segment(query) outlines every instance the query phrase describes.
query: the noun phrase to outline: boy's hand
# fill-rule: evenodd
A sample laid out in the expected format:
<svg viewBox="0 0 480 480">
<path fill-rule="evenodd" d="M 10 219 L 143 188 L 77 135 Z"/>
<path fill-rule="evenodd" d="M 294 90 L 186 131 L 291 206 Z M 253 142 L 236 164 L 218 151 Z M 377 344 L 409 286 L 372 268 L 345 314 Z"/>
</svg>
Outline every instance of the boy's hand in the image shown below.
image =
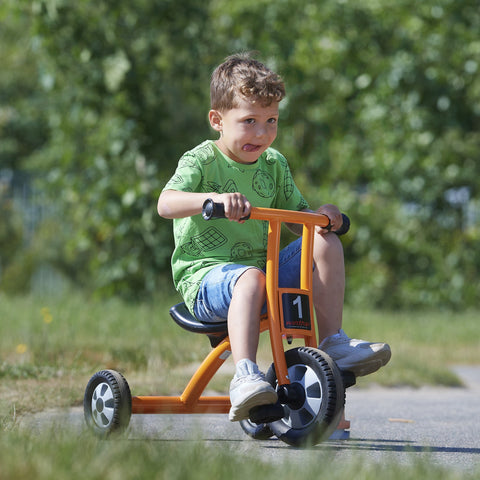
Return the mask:
<svg viewBox="0 0 480 480">
<path fill-rule="evenodd" d="M 341 213 L 337 206 L 331 204 L 327 204 L 320 207 L 316 212 L 317 213 L 325 215 L 330 219 L 331 231 L 335 232 L 336 230 L 340 229 L 343 223 L 343 218 Z M 324 234 L 330 231 L 326 229 L 318 226 L 316 228 L 316 232 Z"/>
<path fill-rule="evenodd" d="M 251 207 L 251 205 L 247 198 L 241 193 L 225 193 L 216 195 L 212 198 L 215 202 L 224 204 L 225 216 L 231 221 L 235 221 L 239 223 L 243 223 L 246 221 L 241 219 L 249 215 Z"/>
</svg>

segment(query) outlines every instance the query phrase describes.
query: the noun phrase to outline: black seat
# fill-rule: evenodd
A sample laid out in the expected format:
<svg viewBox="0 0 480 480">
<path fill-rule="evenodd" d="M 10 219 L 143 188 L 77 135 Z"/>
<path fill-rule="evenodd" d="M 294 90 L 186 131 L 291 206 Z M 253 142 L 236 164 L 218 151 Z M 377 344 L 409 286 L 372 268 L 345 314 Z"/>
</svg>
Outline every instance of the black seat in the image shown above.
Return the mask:
<svg viewBox="0 0 480 480">
<path fill-rule="evenodd" d="M 206 334 L 209 338 L 212 347 L 216 347 L 221 341 L 227 337 L 228 333 L 227 322 L 215 322 L 209 323 L 201 322 L 192 315 L 184 303 L 182 302 L 170 308 L 170 315 L 177 324 L 186 330 L 192 332 Z"/>
</svg>

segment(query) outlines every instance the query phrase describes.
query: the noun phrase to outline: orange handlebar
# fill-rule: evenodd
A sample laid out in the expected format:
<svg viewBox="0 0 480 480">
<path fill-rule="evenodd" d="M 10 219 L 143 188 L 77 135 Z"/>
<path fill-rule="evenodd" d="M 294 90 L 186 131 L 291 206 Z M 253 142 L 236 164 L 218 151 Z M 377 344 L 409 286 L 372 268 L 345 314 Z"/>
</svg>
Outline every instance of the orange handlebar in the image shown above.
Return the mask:
<svg viewBox="0 0 480 480">
<path fill-rule="evenodd" d="M 244 220 L 253 219 L 271 221 L 277 221 L 287 223 L 295 223 L 309 225 L 317 225 L 323 228 L 328 228 L 330 225 L 330 219 L 326 215 L 309 212 L 294 211 L 260 207 L 252 207 L 250 215 L 244 218 Z M 207 199 L 203 205 L 202 214 L 205 220 L 208 220 L 212 218 L 225 218 L 224 207 L 222 203 L 216 203 L 211 199 Z"/>
<path fill-rule="evenodd" d="M 286 223 L 292 223 L 317 225 L 323 228 L 330 226 L 330 220 L 327 215 L 310 212 L 293 211 L 278 209 L 258 207 L 252 207 L 249 219 L 265 220 L 269 221 L 274 220 L 280 221 Z"/>
</svg>

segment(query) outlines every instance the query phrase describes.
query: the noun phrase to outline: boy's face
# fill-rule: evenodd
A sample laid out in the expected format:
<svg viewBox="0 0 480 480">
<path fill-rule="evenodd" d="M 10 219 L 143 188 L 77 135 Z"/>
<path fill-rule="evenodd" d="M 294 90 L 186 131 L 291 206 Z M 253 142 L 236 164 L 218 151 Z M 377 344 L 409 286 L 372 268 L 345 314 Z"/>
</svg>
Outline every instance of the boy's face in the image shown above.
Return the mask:
<svg viewBox="0 0 480 480">
<path fill-rule="evenodd" d="M 263 106 L 258 103 L 254 103 L 245 98 L 241 98 L 237 100 L 238 107 L 222 112 L 215 110 L 210 110 L 209 117 L 212 128 L 222 133 L 216 143 L 221 151 L 234 161 L 245 164 L 255 163 L 262 153 L 272 144 L 276 137 L 279 112 L 279 103 L 275 102 L 268 106 Z"/>
</svg>

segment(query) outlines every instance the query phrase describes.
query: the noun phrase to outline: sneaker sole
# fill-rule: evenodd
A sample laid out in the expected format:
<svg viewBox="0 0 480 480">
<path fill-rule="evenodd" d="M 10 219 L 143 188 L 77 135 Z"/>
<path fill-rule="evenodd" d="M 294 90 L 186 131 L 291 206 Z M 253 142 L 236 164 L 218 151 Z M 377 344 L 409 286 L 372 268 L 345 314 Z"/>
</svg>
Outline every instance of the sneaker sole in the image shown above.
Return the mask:
<svg viewBox="0 0 480 480">
<path fill-rule="evenodd" d="M 249 418 L 249 413 L 252 408 L 257 406 L 275 404 L 278 399 L 276 392 L 272 390 L 273 391 L 267 391 L 261 392 L 245 400 L 243 404 L 235 407 L 232 406 L 229 413 L 229 420 L 233 422 L 243 420 Z"/>
</svg>

